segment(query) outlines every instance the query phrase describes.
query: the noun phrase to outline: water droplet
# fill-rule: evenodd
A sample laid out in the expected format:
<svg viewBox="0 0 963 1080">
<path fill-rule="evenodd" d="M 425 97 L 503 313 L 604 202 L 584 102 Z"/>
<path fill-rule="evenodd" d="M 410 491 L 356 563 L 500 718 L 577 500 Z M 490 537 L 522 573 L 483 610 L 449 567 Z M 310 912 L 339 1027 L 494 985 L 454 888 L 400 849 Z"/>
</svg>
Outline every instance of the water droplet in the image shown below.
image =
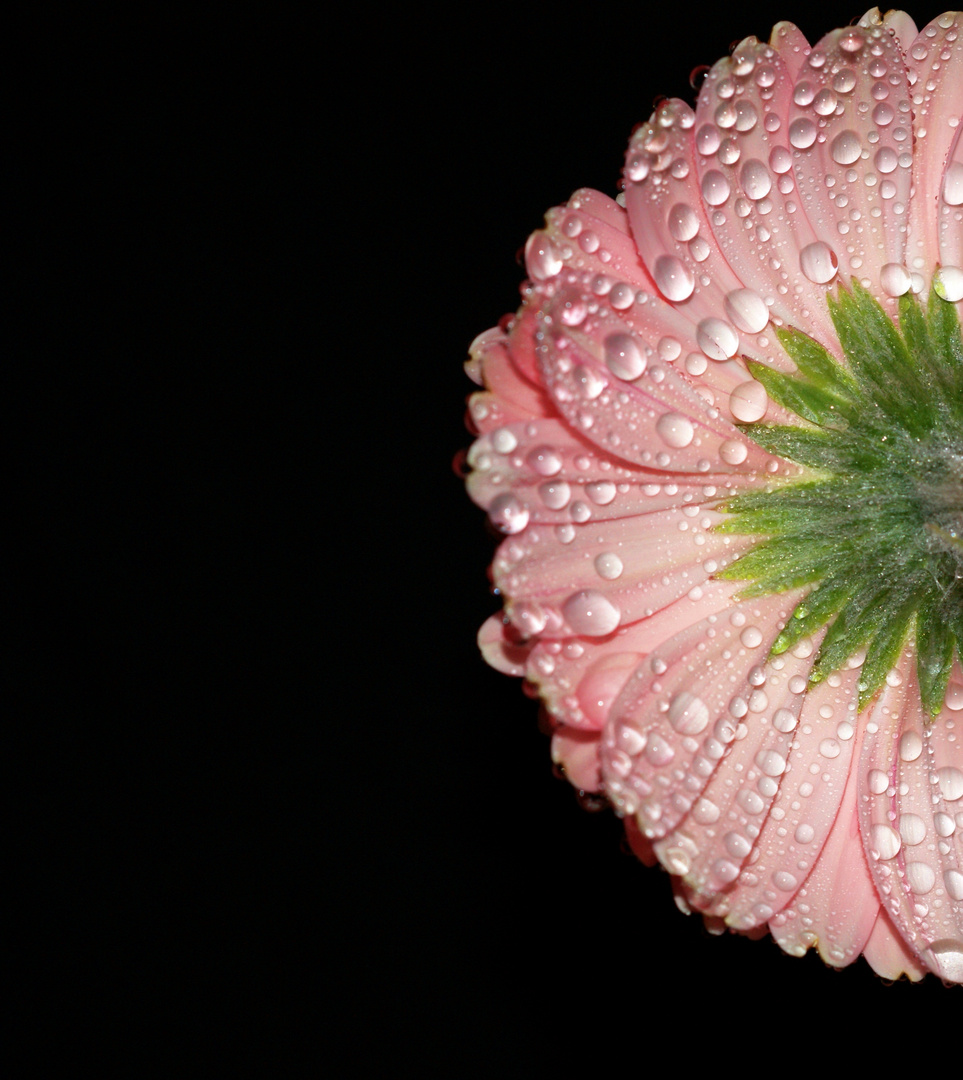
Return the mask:
<svg viewBox="0 0 963 1080">
<path fill-rule="evenodd" d="M 938 769 L 937 774 L 940 790 L 945 801 L 956 801 L 963 798 L 963 772 L 951 765 Z"/>
<path fill-rule="evenodd" d="M 584 590 L 575 594 L 565 601 L 562 610 L 565 618 L 574 633 L 591 637 L 605 636 L 613 631 L 619 625 L 621 614 L 620 609 L 597 590 Z"/>
<path fill-rule="evenodd" d="M 653 275 L 656 284 L 660 291 L 669 301 L 680 302 L 689 298 L 693 292 L 695 282 L 694 277 L 687 267 L 677 257 L 669 255 L 662 255 L 656 260 Z"/>
<path fill-rule="evenodd" d="M 899 823 L 899 831 L 903 843 L 909 846 L 914 846 L 922 843 L 926 835 L 926 826 L 922 818 L 915 814 L 905 813 L 900 816 Z"/>
<path fill-rule="evenodd" d="M 676 241 L 685 242 L 696 236 L 699 230 L 699 219 L 691 207 L 683 203 L 677 203 L 670 210 L 667 221 L 670 233 Z"/>
<path fill-rule="evenodd" d="M 835 252 L 824 241 L 817 241 L 806 246 L 800 253 L 800 268 L 807 278 L 814 283 L 821 284 L 827 283 L 835 277 L 838 269 L 838 261 Z"/>
<path fill-rule="evenodd" d="M 622 560 L 615 554 L 610 552 L 599 554 L 594 561 L 595 568 L 600 577 L 607 580 L 614 580 L 621 576 L 624 568 Z"/>
<path fill-rule="evenodd" d="M 906 762 L 911 762 L 917 760 L 922 753 L 923 745 L 920 735 L 914 731 L 907 731 L 900 737 L 898 750 L 900 759 Z"/>
<path fill-rule="evenodd" d="M 726 440 L 720 445 L 719 454 L 722 461 L 729 465 L 738 465 L 745 461 L 748 456 L 748 447 L 743 443 L 737 440 Z"/>
<path fill-rule="evenodd" d="M 770 192 L 772 185 L 772 180 L 769 172 L 765 164 L 757 159 L 749 159 L 743 164 L 740 174 L 740 179 L 744 192 L 749 199 L 756 201 L 763 199 Z"/>
<path fill-rule="evenodd" d="M 927 951 L 932 958 L 933 965 L 941 977 L 949 982 L 959 983 L 963 982 L 963 942 L 947 939 L 943 939 L 932 943 Z"/>
<path fill-rule="evenodd" d="M 815 123 L 804 116 L 793 121 L 789 128 L 789 143 L 797 149 L 808 149 L 816 141 L 817 131 Z"/>
<path fill-rule="evenodd" d="M 668 711 L 668 719 L 673 728 L 681 734 L 692 735 L 700 733 L 707 727 L 709 720 L 709 711 L 707 705 L 701 699 L 686 692 L 681 692 L 673 698 Z"/>
<path fill-rule="evenodd" d="M 878 824 L 871 827 L 870 846 L 879 853 L 879 859 L 888 860 L 894 858 L 900 850 L 902 845 L 900 836 L 893 828 L 884 824 Z"/>
<path fill-rule="evenodd" d="M 917 861 L 905 863 L 905 871 L 911 891 L 918 895 L 925 895 L 933 889 L 936 879 L 934 870 L 928 863 Z"/>
<path fill-rule="evenodd" d="M 530 451 L 526 458 L 529 467 L 540 476 L 547 477 L 555 475 L 561 470 L 563 462 L 561 456 L 552 448 L 548 446 L 539 446 Z"/>
<path fill-rule="evenodd" d="M 617 491 L 616 486 L 613 482 L 607 481 L 596 481 L 588 484 L 585 489 L 587 497 L 596 505 L 601 506 L 610 504 L 615 499 Z"/>
<path fill-rule="evenodd" d="M 509 535 L 519 533 L 527 526 L 530 516 L 529 509 L 513 495 L 509 493 L 505 493 L 496 497 L 489 506 L 488 515 L 494 526 L 504 533 Z"/>
<path fill-rule="evenodd" d="M 725 846 L 729 854 L 735 858 L 744 859 L 749 853 L 751 849 L 751 845 L 747 838 L 741 834 L 733 831 L 726 834 L 723 840 Z"/>
<path fill-rule="evenodd" d="M 782 775 L 785 771 L 786 767 L 786 759 L 779 752 L 771 750 L 761 750 L 755 756 L 755 763 L 766 776 L 775 777 Z"/>
<path fill-rule="evenodd" d="M 730 196 L 730 186 L 724 174 L 716 170 L 709 170 L 703 177 L 701 186 L 704 200 L 710 206 L 722 206 Z"/>
<path fill-rule="evenodd" d="M 712 124 L 704 124 L 697 132 L 695 138 L 696 146 L 698 153 L 704 156 L 711 156 L 716 153 L 721 142 L 721 135 L 718 129 Z"/>
<path fill-rule="evenodd" d="M 933 277 L 933 285 L 938 296 L 947 301 L 957 302 L 963 299 L 963 270 L 954 266 L 943 266 L 936 270 Z"/>
<path fill-rule="evenodd" d="M 836 163 L 842 165 L 849 165 L 859 160 L 862 150 L 858 135 L 850 130 L 845 130 L 835 137 L 831 145 L 831 156 Z"/>
<path fill-rule="evenodd" d="M 727 316 L 738 329 L 746 333 L 759 333 L 769 323 L 769 310 L 764 300 L 753 289 L 743 288 L 729 292 L 725 297 L 724 304 Z"/>
<path fill-rule="evenodd" d="M 656 431 L 667 445 L 674 448 L 683 448 L 691 444 L 694 436 L 694 429 L 690 420 L 682 414 L 671 412 L 662 415 L 656 425 Z"/>
<path fill-rule="evenodd" d="M 896 263 L 886 263 L 880 271 L 880 283 L 884 292 L 891 297 L 899 297 L 910 290 L 912 283 L 911 273 L 904 267 Z"/>
<path fill-rule="evenodd" d="M 947 205 L 954 206 L 963 205 L 963 163 L 954 161 L 948 166 L 944 175 L 942 198 Z"/>
<path fill-rule="evenodd" d="M 740 640 L 746 648 L 757 648 L 762 642 L 763 636 L 758 627 L 752 626 L 748 626 L 740 633 Z"/>
<path fill-rule="evenodd" d="M 816 113 L 821 116 L 827 116 L 831 115 L 835 112 L 838 100 L 835 92 L 831 89 L 827 88 L 823 88 L 816 96 L 813 103 L 813 108 Z"/>
<path fill-rule="evenodd" d="M 560 510 L 568 504 L 571 496 L 571 490 L 569 484 L 563 480 L 545 482 L 539 486 L 538 491 L 540 499 L 547 508 L 554 510 Z"/>
<path fill-rule="evenodd" d="M 563 263 L 556 250 L 546 234 L 541 231 L 536 231 L 529 238 L 525 247 L 525 259 L 527 271 L 531 277 L 538 281 L 544 281 L 557 275 L 563 267 Z"/>
<path fill-rule="evenodd" d="M 623 333 L 615 333 L 606 337 L 604 344 L 604 354 L 606 366 L 617 377 L 626 381 L 637 379 L 646 369 L 646 358 L 633 337 Z"/>
<path fill-rule="evenodd" d="M 501 428 L 494 431 L 491 435 L 491 443 L 493 448 L 497 453 L 505 455 L 511 453 L 517 446 L 517 439 L 513 432 L 507 428 Z"/>
<path fill-rule="evenodd" d="M 697 343 L 706 356 L 713 360 L 720 361 L 726 360 L 735 355 L 739 347 L 739 338 L 732 326 L 720 318 L 709 317 L 702 320 L 697 327 Z"/>
<path fill-rule="evenodd" d="M 738 385 L 732 392 L 729 401 L 730 411 L 735 419 L 741 422 L 750 423 L 760 420 L 765 414 L 768 404 L 768 396 L 762 384 L 752 379 Z"/>
<path fill-rule="evenodd" d="M 580 365 L 573 371 L 573 378 L 582 397 L 589 400 L 593 400 L 601 394 L 607 383 L 592 369 Z"/>
</svg>

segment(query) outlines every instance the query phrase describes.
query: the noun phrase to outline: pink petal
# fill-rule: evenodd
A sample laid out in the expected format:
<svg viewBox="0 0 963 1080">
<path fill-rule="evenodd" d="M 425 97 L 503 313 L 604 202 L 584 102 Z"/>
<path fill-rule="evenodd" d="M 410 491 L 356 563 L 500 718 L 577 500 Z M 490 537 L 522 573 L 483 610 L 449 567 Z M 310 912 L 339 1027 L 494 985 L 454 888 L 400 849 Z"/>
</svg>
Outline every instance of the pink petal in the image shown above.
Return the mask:
<svg viewBox="0 0 963 1080">
<path fill-rule="evenodd" d="M 860 763 L 860 825 L 867 861 L 887 913 L 918 961 L 948 982 L 963 982 L 963 741 L 960 737 L 963 718 L 946 705 L 932 723 L 922 714 L 913 653 L 907 649 L 870 715 Z M 956 683 L 963 681 L 957 664 Z"/>
<path fill-rule="evenodd" d="M 663 836 L 687 815 L 740 729 L 732 703 L 752 696 L 752 671 L 764 663 L 767 651 L 794 603 L 792 595 L 744 602 L 687 627 L 651 653 L 631 677 L 613 707 L 600 749 L 607 794 L 622 813 L 636 815 L 641 830 L 651 838 Z"/>
</svg>

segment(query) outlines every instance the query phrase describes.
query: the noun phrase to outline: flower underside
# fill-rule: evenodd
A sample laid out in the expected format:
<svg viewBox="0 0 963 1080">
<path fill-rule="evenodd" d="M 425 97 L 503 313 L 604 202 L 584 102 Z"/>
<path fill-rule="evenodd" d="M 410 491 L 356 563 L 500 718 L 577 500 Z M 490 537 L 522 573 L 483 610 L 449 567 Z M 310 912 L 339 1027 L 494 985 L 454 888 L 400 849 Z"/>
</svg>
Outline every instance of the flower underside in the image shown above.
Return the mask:
<svg viewBox="0 0 963 1080">
<path fill-rule="evenodd" d="M 828 303 L 845 358 L 845 366 L 809 336 L 795 329 L 779 330 L 780 342 L 799 370 L 788 376 L 749 359 L 745 362 L 772 399 L 802 418 L 801 425 L 743 424 L 742 429 L 763 448 L 805 467 L 800 481 L 735 497 L 721 507 L 734 516 L 718 527 L 721 531 L 767 536 L 718 576 L 751 582 L 741 593 L 748 598 L 811 585 L 772 647 L 777 654 L 829 624 L 810 678 L 816 683 L 864 652 L 858 702 L 862 709 L 880 689 L 910 634 L 915 634 L 919 682 L 925 711 L 934 716 L 941 708 L 954 657 L 963 642 L 963 345 L 955 306 L 932 292 L 925 308 L 909 293 L 900 298 L 898 328 L 868 292 L 856 283 Z"/>
</svg>

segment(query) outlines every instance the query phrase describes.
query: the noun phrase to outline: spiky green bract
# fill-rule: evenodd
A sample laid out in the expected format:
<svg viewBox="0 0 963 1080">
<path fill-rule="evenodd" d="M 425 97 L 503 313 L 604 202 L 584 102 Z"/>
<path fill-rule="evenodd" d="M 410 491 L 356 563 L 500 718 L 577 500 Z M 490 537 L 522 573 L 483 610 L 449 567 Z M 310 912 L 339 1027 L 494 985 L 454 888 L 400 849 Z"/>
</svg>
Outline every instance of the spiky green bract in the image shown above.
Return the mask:
<svg viewBox="0 0 963 1080">
<path fill-rule="evenodd" d="M 733 515 L 718 528 L 731 533 L 764 535 L 764 539 L 722 573 L 725 578 L 750 581 L 741 596 L 763 595 L 810 586 L 772 648 L 778 654 L 827 626 L 810 678 L 816 683 L 864 651 L 858 702 L 862 709 L 879 690 L 910 635 L 914 635 L 923 708 L 932 716 L 941 709 L 953 660 L 963 645 L 963 343 L 955 306 L 931 293 L 925 309 L 909 293 L 900 299 L 897 326 L 870 293 L 855 282 L 828 303 L 846 363 L 795 328 L 778 330 L 779 340 L 799 370 L 790 376 L 749 360 L 749 370 L 774 400 L 801 418 L 799 426 L 747 424 L 740 427 L 766 450 L 805 466 L 801 481 L 729 499 L 721 508 Z"/>
</svg>

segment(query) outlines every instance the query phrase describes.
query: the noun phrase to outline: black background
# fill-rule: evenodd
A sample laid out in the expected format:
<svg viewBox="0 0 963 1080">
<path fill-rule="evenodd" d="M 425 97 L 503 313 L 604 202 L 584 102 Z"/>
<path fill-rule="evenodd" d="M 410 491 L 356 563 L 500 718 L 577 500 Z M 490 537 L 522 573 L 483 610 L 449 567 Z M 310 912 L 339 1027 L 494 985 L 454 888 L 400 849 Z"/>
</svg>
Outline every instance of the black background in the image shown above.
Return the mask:
<svg viewBox="0 0 963 1080">
<path fill-rule="evenodd" d="M 162 19 L 103 27 L 95 59 L 60 42 L 36 77 L 37 91 L 54 95 L 35 150 L 43 211 L 23 263 L 27 293 L 40 298 L 28 430 L 8 443 L 15 464 L 35 489 L 26 514 L 43 579 L 16 618 L 11 667 L 25 682 L 23 831 L 10 907 L 12 960 L 23 967 L 27 1043 L 35 1062 L 51 1051 L 125 1066 L 141 1076 L 229 1075 L 236 1062 L 298 1076 L 328 1060 L 338 1035 L 352 1055 L 337 1075 L 361 1075 L 373 1058 L 456 1074 L 626 1059 L 644 1069 L 643 1039 L 684 1062 L 769 1038 L 822 1038 L 827 1020 L 946 1014 L 952 993 L 936 983 L 884 985 L 860 962 L 841 972 L 785 956 L 769 939 L 714 938 L 674 908 L 668 876 L 623 854 L 617 820 L 581 809 L 566 782 L 554 778 L 535 702 L 479 660 L 474 632 L 497 607 L 485 574 L 495 545 L 451 465 L 472 440 L 462 421 L 470 383 L 461 370 L 471 339 L 516 306 L 523 273 L 514 256 L 545 211 L 584 185 L 615 195 L 626 139 L 660 94 L 694 99 L 689 72 L 787 17 L 812 39 L 862 13 L 809 4 L 772 11 L 715 9 L 710 15 L 618 5 L 567 16 L 541 9 L 357 12 L 340 24 L 238 13 L 216 26 Z M 940 10 L 914 11 L 920 27 Z"/>
</svg>

